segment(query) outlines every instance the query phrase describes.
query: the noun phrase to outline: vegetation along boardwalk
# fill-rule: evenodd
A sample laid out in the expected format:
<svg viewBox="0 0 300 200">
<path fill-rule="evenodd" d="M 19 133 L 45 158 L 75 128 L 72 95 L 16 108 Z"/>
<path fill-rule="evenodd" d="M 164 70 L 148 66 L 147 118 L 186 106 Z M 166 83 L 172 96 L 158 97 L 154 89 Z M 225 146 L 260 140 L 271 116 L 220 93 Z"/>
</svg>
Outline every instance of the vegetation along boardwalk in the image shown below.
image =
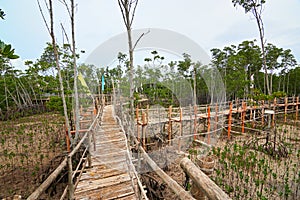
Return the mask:
<svg viewBox="0 0 300 200">
<path fill-rule="evenodd" d="M 126 138 L 120 126 L 118 125 L 116 120 L 113 116 L 112 105 L 104 107 L 101 123 L 101 128 L 98 132 L 94 133 L 94 145 L 92 153 L 91 151 L 92 166 L 83 173 L 74 194 L 75 199 L 137 199 L 136 193 L 137 185 L 137 181 L 132 170 L 129 159 L 129 154 L 126 142 Z"/>
</svg>

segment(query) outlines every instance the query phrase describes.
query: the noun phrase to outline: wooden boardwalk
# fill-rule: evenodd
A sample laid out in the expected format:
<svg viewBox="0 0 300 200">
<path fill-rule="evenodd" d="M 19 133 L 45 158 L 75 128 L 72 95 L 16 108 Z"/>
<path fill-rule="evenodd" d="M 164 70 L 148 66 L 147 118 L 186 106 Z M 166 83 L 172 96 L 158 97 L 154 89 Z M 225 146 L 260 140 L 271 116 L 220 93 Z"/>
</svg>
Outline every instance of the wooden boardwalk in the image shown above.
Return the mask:
<svg viewBox="0 0 300 200">
<path fill-rule="evenodd" d="M 87 169 L 82 175 L 74 193 L 75 199 L 117 199 L 123 200 L 128 199 L 138 199 L 135 193 L 137 186 L 137 180 L 133 178 L 128 166 L 128 153 L 126 143 L 126 139 L 122 130 L 113 116 L 112 111 L 112 105 L 104 107 L 101 125 L 99 130 L 95 134 L 95 150 L 93 147 L 92 156 L 92 167 Z"/>
</svg>

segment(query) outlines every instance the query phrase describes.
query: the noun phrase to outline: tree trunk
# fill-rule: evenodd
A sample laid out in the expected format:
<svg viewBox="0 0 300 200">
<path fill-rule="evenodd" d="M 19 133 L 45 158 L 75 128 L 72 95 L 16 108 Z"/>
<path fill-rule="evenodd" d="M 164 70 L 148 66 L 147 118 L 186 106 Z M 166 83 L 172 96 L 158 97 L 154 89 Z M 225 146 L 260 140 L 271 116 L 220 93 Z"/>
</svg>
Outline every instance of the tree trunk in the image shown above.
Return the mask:
<svg viewBox="0 0 300 200">
<path fill-rule="evenodd" d="M 59 79 L 61 96 L 63 104 L 65 121 L 68 132 L 68 135 L 72 145 L 73 143 L 73 142 L 70 131 L 68 115 L 67 110 L 67 106 L 64 93 L 64 89 L 62 77 L 60 68 L 58 51 L 57 49 L 55 37 L 54 32 L 53 12 L 52 0 L 49 0 L 49 4 L 50 20 L 50 28 L 51 26 L 50 35 L 52 40 L 52 44 L 55 57 L 55 61 L 58 73 Z"/>
<path fill-rule="evenodd" d="M 254 16 L 255 16 L 259 31 L 261 45 L 263 58 L 263 67 L 265 75 L 264 77 L 265 82 L 264 84 L 264 88 L 266 87 L 265 91 L 263 92 L 266 93 L 266 91 L 270 96 L 271 94 L 269 80 L 268 76 L 266 60 L 265 44 L 264 39 L 264 29 L 262 21 L 261 16 L 258 12 L 256 6 L 254 9 L 253 7 Z M 266 90 L 267 88 L 267 91 Z"/>
<path fill-rule="evenodd" d="M 78 134 L 80 129 L 80 125 L 79 120 L 80 122 L 79 115 L 79 105 L 78 88 L 77 83 L 78 81 L 77 76 L 78 78 L 78 74 L 76 60 L 76 55 L 75 36 L 75 31 L 74 12 L 74 0 L 71 0 L 71 16 L 72 42 L 72 51 L 73 59 L 74 77 L 74 88 L 75 106 L 75 120 L 76 118 L 75 125 L 75 138 L 74 140 L 75 144 L 78 138 Z"/>
</svg>

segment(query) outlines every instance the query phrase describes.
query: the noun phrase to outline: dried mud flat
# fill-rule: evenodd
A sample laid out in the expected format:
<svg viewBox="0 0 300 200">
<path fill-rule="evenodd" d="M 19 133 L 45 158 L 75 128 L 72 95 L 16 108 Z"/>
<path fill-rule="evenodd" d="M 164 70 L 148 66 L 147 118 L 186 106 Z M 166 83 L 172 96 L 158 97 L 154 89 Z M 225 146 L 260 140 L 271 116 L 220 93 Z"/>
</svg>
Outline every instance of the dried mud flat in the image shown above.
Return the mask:
<svg viewBox="0 0 300 200">
<path fill-rule="evenodd" d="M 63 131 L 63 119 L 60 115 L 51 113 L 45 113 L 43 114 L 35 115 L 14 120 L 0 122 L 1 129 L 0 132 L 0 184 L 0 199 L 6 198 L 10 199 L 15 195 L 20 195 L 23 199 L 29 196 L 40 184 L 58 165 L 64 157 L 65 151 L 65 134 Z M 47 191 L 51 194 L 51 188 Z M 59 188 L 53 188 L 57 190 Z"/>
</svg>

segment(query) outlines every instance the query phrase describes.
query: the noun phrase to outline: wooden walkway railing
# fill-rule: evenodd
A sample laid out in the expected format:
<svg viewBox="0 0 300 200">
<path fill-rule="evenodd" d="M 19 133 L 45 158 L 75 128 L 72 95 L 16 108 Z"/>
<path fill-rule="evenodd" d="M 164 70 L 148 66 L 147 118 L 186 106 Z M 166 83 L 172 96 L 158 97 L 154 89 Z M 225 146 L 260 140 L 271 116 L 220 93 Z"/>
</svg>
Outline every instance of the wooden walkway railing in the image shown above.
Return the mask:
<svg viewBox="0 0 300 200">
<path fill-rule="evenodd" d="M 140 198 L 139 196 L 138 187 L 140 186 L 138 178 L 134 172 L 134 168 L 131 167 L 131 160 L 128 147 L 127 146 L 127 140 L 125 135 L 121 128 L 118 124 L 112 113 L 112 106 L 110 105 L 104 107 L 103 114 L 101 121 L 101 127 L 98 131 L 94 133 L 95 145 L 91 152 L 91 166 L 87 168 L 80 178 L 80 180 L 75 190 L 74 197 L 76 199 L 126 199 L 146 199 L 146 196 Z"/>
<path fill-rule="evenodd" d="M 74 184 L 75 175 L 79 173 L 79 177 L 85 168 L 79 169 L 81 165 L 85 167 L 88 161 L 88 165 L 91 165 L 90 153 L 92 144 L 92 135 L 94 131 L 98 124 L 98 121 L 102 113 L 102 109 L 99 109 L 98 113 L 94 117 L 94 109 L 90 107 L 90 110 L 87 110 L 88 114 L 81 114 L 86 115 L 85 119 L 90 118 L 89 121 L 91 122 L 89 128 L 85 130 L 78 131 L 84 134 L 81 139 L 78 143 L 69 154 L 67 154 L 64 160 L 60 164 L 48 177 L 26 200 L 35 200 L 39 198 L 56 179 L 59 175 L 63 171 L 66 166 L 68 170 L 68 184 L 63 193 L 60 199 L 64 199 L 68 192 L 68 199 L 73 199 L 74 189 L 78 183 L 76 179 Z M 82 147 L 85 142 L 86 144 L 83 153 L 74 171 L 72 164 L 72 158 L 78 151 Z"/>
</svg>

